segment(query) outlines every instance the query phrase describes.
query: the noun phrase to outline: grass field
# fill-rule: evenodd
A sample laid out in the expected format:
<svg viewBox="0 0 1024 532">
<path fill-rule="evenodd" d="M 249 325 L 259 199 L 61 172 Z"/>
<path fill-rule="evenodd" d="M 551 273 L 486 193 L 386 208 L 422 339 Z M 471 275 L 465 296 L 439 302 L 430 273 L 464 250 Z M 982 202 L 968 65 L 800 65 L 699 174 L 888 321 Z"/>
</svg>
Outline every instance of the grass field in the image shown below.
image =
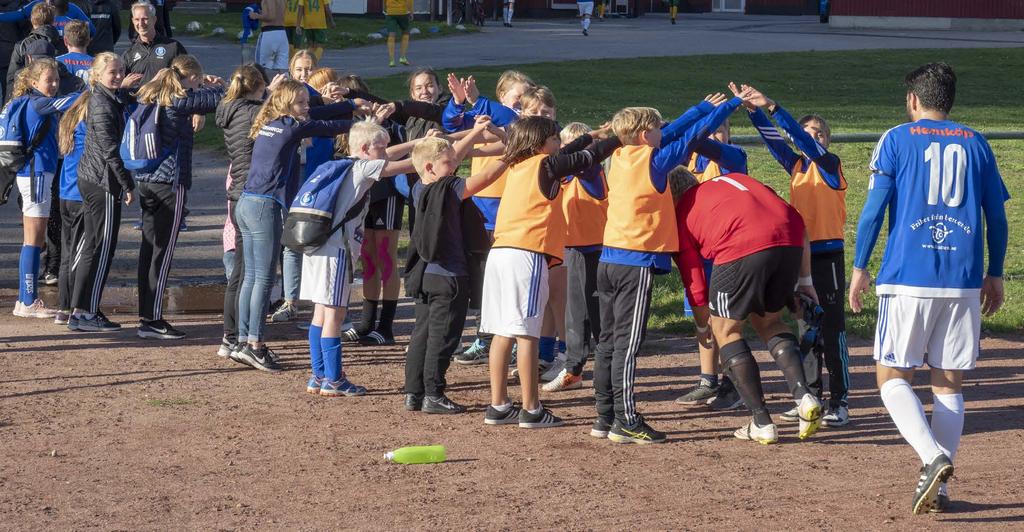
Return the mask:
<svg viewBox="0 0 1024 532">
<path fill-rule="evenodd" d="M 552 88 L 558 99 L 559 122 L 581 121 L 596 125 L 608 119 L 615 110 L 628 105 L 656 106 L 667 118 L 674 117 L 711 91 L 725 91 L 727 81 L 750 82 L 796 115 L 815 111 L 829 120 L 834 133 L 880 132 L 905 121 L 903 77 L 906 72 L 928 61 L 943 60 L 954 66 L 958 76 L 958 96 L 951 118 L 981 131 L 1024 130 L 1024 117 L 1016 108 L 1012 95 L 1019 94 L 1018 80 L 1024 78 L 1024 49 L 992 49 L 984 50 L 911 50 L 756 54 L 582 61 L 513 66 Z M 998 332 L 1022 332 L 1024 321 L 1024 232 L 1011 229 L 1024 226 L 1024 181 L 1024 144 L 1020 141 L 992 141 L 1011 199 L 1007 206 L 1011 230 L 1005 273 L 1007 301 L 1000 313 L 984 321 L 985 328 Z M 851 262 L 857 219 L 866 194 L 868 160 L 874 144 L 837 144 L 832 150 L 841 157 L 848 181 L 847 262 Z M 692 323 L 682 317 L 682 290 L 676 274 L 657 278 L 651 321 L 652 328 L 667 331 L 692 331 Z M 788 177 L 762 146 L 748 148 L 750 173 L 788 196 Z M 871 296 L 862 315 L 848 314 L 848 329 L 859 337 L 872 337 L 876 302 Z M 383 97 L 405 98 L 403 75 L 369 80 L 370 88 Z M 469 69 L 487 94 L 504 68 Z M 733 134 L 755 134 L 747 119 L 740 114 L 733 118 Z M 214 127 L 203 131 L 204 143 L 222 143 Z M 880 238 L 870 269 L 876 273 L 885 242 Z"/>
<path fill-rule="evenodd" d="M 171 14 L 172 24 L 175 28 L 176 35 L 207 37 L 238 43 L 238 34 L 241 30 L 241 15 L 238 11 L 215 14 L 202 14 L 190 13 L 174 10 Z M 385 27 L 383 16 L 373 17 L 345 17 L 335 16 L 334 20 L 336 25 L 334 29 L 328 29 L 328 41 L 324 47 L 328 49 L 341 49 L 383 42 L 367 36 L 372 33 L 379 33 Z M 419 34 L 412 35 L 413 40 L 479 31 L 477 27 L 470 25 L 461 30 L 448 26 L 442 22 L 417 22 L 412 25 L 420 30 Z M 199 21 L 203 27 L 197 32 L 186 31 L 187 24 L 192 21 Z M 122 10 L 121 14 L 124 31 L 130 26 L 130 16 L 127 10 Z M 223 28 L 225 33 L 213 36 L 213 30 L 218 27 Z M 251 37 L 250 42 L 255 42 L 255 37 Z M 436 28 L 435 33 L 430 30 Z M 386 32 L 381 33 L 386 37 Z"/>
</svg>

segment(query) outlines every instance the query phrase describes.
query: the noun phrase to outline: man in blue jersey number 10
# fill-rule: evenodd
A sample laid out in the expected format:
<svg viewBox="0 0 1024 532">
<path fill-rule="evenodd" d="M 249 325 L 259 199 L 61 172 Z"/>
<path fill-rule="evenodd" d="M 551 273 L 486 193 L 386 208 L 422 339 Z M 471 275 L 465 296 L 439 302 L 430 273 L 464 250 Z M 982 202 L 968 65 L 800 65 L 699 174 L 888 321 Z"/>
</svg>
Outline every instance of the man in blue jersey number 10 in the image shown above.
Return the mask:
<svg viewBox="0 0 1024 532">
<path fill-rule="evenodd" d="M 975 367 L 980 348 L 981 315 L 997 312 L 1004 299 L 1002 275 L 1008 239 L 1008 228 L 1004 205 L 1009 198 L 991 149 L 982 134 L 947 118 L 955 98 L 956 77 L 950 65 L 932 62 L 906 75 L 908 123 L 890 129 L 881 138 L 870 160 L 871 177 L 867 199 L 858 224 L 854 266 L 848 299 L 854 312 L 862 311 L 861 298 L 872 280 L 866 269 L 887 210 L 889 234 L 877 278 L 878 320 L 873 350 L 882 401 L 904 439 L 915 449 L 923 464 L 912 502 L 912 513 L 945 511 L 950 501 L 946 483 L 951 474 L 964 423 L 964 401 L 961 392 L 963 373 Z M 934 402 L 930 424 L 911 385 L 914 369 L 928 363 Z M 988 248 L 988 266 L 983 275 L 986 243 Z"/>
</svg>

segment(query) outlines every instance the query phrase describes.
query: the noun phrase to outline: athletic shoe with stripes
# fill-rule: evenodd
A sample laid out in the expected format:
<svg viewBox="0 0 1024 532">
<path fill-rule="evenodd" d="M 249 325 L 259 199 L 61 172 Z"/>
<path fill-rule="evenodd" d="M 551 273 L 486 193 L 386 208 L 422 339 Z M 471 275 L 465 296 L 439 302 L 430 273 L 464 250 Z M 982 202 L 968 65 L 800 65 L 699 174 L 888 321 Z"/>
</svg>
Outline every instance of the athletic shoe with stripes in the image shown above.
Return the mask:
<svg viewBox="0 0 1024 532">
<path fill-rule="evenodd" d="M 484 423 L 490 425 L 501 425 L 519 423 L 519 418 L 520 408 L 514 404 L 510 404 L 508 408 L 503 411 L 499 410 L 492 405 L 488 405 L 485 415 Z"/>
<path fill-rule="evenodd" d="M 662 443 L 666 441 L 666 434 L 656 430 L 649 426 L 642 418 L 632 427 L 627 427 L 617 420 L 613 424 L 608 433 L 608 438 L 617 443 L 624 443 L 649 444 Z"/>
<path fill-rule="evenodd" d="M 359 339 L 359 343 L 362 345 L 394 345 L 395 341 L 393 337 L 384 335 L 379 332 L 374 330 Z"/>
<path fill-rule="evenodd" d="M 320 396 L 332 397 L 347 396 L 351 397 L 356 396 L 364 396 L 367 392 L 367 388 L 353 384 L 342 373 L 341 378 L 335 381 L 331 381 L 325 378 L 322 383 L 320 390 Z"/>
<path fill-rule="evenodd" d="M 471 345 L 462 352 L 454 356 L 454 361 L 461 365 L 472 365 L 487 364 L 489 355 L 489 346 L 478 337 Z"/>
<path fill-rule="evenodd" d="M 325 378 L 312 375 L 307 383 L 306 392 L 313 395 L 319 395 Z"/>
<path fill-rule="evenodd" d="M 759 426 L 752 420 L 737 430 L 733 433 L 737 439 L 749 441 L 755 441 L 762 444 L 770 444 L 777 443 L 778 439 L 777 427 L 774 423 L 763 426 Z"/>
<path fill-rule="evenodd" d="M 175 328 L 163 319 L 150 321 L 141 320 L 137 333 L 138 337 L 143 338 L 147 338 L 169 340 L 173 340 L 182 339 L 186 337 L 185 333 Z"/>
<path fill-rule="evenodd" d="M 822 407 L 821 403 L 817 398 L 810 394 L 805 394 L 800 402 L 799 409 L 799 414 L 800 418 L 798 435 L 800 439 L 805 439 L 817 432 L 821 425 Z"/>
<path fill-rule="evenodd" d="M 556 377 L 549 382 L 545 383 L 542 387 L 543 391 L 551 392 L 562 391 L 582 388 L 582 376 L 573 375 L 569 370 L 563 367 Z"/>
<path fill-rule="evenodd" d="M 921 514 L 939 506 L 938 494 L 941 485 L 949 480 L 955 470 L 952 463 L 944 453 L 940 453 L 932 462 L 921 468 L 919 481 L 912 500 L 912 513 Z"/>
<path fill-rule="evenodd" d="M 19 301 L 16 302 L 13 312 L 14 316 L 26 318 L 32 318 L 53 319 L 58 311 L 48 308 L 42 300 L 37 298 L 31 305 L 26 305 Z"/>
<path fill-rule="evenodd" d="M 341 338 L 343 342 L 358 342 L 360 338 L 358 331 L 354 328 L 348 328 L 342 332 Z"/>
<path fill-rule="evenodd" d="M 54 324 L 61 325 L 68 325 L 71 315 L 69 311 L 58 310 L 54 317 Z"/>
<path fill-rule="evenodd" d="M 518 424 L 520 428 L 530 428 L 528 429 L 558 427 L 564 425 L 564 421 L 560 417 L 556 416 L 547 408 L 541 406 L 540 410 L 534 414 L 524 408 L 520 410 L 518 418 Z"/>
<path fill-rule="evenodd" d="M 614 422 L 613 421 L 609 421 L 599 417 L 594 422 L 590 431 L 590 436 L 596 438 L 607 438 L 610 430 Z"/>
<path fill-rule="evenodd" d="M 67 324 L 67 328 L 71 331 L 78 331 L 79 318 L 71 314 L 69 317 Z"/>
<path fill-rule="evenodd" d="M 121 329 L 121 324 L 110 321 L 102 312 L 98 312 L 91 317 L 80 315 L 77 319 L 74 330 L 88 332 L 106 332 L 117 331 Z M 69 320 L 69 328 L 72 326 Z"/>
<path fill-rule="evenodd" d="M 270 317 L 270 321 L 276 323 L 286 322 L 290 321 L 298 316 L 298 309 L 293 302 L 285 301 L 282 305 L 275 310 Z"/>
</svg>

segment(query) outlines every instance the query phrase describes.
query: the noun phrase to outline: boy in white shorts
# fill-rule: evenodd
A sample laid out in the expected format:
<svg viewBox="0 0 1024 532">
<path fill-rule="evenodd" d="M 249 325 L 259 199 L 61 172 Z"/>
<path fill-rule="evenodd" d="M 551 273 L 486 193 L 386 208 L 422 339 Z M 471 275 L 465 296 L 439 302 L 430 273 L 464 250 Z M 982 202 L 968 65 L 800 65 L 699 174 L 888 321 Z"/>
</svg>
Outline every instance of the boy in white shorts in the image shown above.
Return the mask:
<svg viewBox="0 0 1024 532">
<path fill-rule="evenodd" d="M 373 122 L 361 122 L 353 125 L 349 133 L 349 152 L 358 160 L 329 162 L 321 166 L 316 172 L 332 171 L 347 172 L 334 208 L 335 224 L 344 223 L 343 227 L 330 236 L 326 243 L 303 257 L 300 299 L 312 301 L 315 305 L 308 336 L 313 374 L 307 384 L 307 392 L 328 397 L 365 395 L 367 389 L 347 381 L 341 362 L 341 338 L 352 278 L 352 257 L 361 247 L 362 225 L 367 209 L 366 195 L 373 183 L 382 178 L 413 171 L 411 160 L 390 163 L 388 158 L 403 156 L 412 148 L 413 142 L 388 148 L 390 136 L 385 129 Z"/>
<path fill-rule="evenodd" d="M 964 423 L 964 401 L 961 392 L 964 370 L 974 369 L 980 347 L 981 313 L 993 314 L 1003 302 L 1002 272 L 1009 235 L 1004 203 L 1009 197 L 988 142 L 976 131 L 947 119 L 955 97 L 956 75 L 945 63 L 930 63 L 906 75 L 906 106 L 911 122 L 888 130 L 878 143 L 870 163 L 872 173 L 868 195 L 859 223 L 849 301 L 854 313 L 862 310 L 861 296 L 872 280 L 865 269 L 888 209 L 890 229 L 885 255 L 877 278 L 879 309 L 874 354 L 881 398 L 895 425 L 924 463 L 912 501 L 912 513 L 945 511 L 949 503 L 947 488 Z M 915 369 L 928 362 L 934 402 L 930 424 L 910 383 Z M 988 269 L 983 276 L 985 244 L 988 248 Z"/>
<path fill-rule="evenodd" d="M 581 21 L 582 32 L 584 36 L 588 36 L 588 33 L 594 8 L 594 4 L 593 0 L 586 0 L 588 1 L 579 0 L 577 3 L 578 10 Z"/>
<path fill-rule="evenodd" d="M 261 14 L 251 10 L 248 14 L 250 19 L 259 20 L 263 26 L 257 39 L 255 59 L 258 64 L 269 70 L 280 72 L 288 71 L 289 55 L 289 45 L 284 23 L 286 4 L 285 0 L 261 0 Z"/>
</svg>

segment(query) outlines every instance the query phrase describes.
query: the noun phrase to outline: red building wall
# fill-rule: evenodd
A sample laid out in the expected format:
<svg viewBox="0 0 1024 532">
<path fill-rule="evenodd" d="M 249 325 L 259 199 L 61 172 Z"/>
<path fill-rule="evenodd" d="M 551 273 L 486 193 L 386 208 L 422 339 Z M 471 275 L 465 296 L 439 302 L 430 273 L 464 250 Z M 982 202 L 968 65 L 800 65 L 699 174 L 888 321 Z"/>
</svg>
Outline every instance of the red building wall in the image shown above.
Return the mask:
<svg viewBox="0 0 1024 532">
<path fill-rule="evenodd" d="M 798 15 L 813 15 L 818 13 L 818 0 L 746 0 L 745 5 L 745 10 L 746 14 Z"/>
<path fill-rule="evenodd" d="M 831 16 L 880 16 L 927 17 L 1024 19 L 1024 0 L 856 0 L 832 0 Z"/>
</svg>

